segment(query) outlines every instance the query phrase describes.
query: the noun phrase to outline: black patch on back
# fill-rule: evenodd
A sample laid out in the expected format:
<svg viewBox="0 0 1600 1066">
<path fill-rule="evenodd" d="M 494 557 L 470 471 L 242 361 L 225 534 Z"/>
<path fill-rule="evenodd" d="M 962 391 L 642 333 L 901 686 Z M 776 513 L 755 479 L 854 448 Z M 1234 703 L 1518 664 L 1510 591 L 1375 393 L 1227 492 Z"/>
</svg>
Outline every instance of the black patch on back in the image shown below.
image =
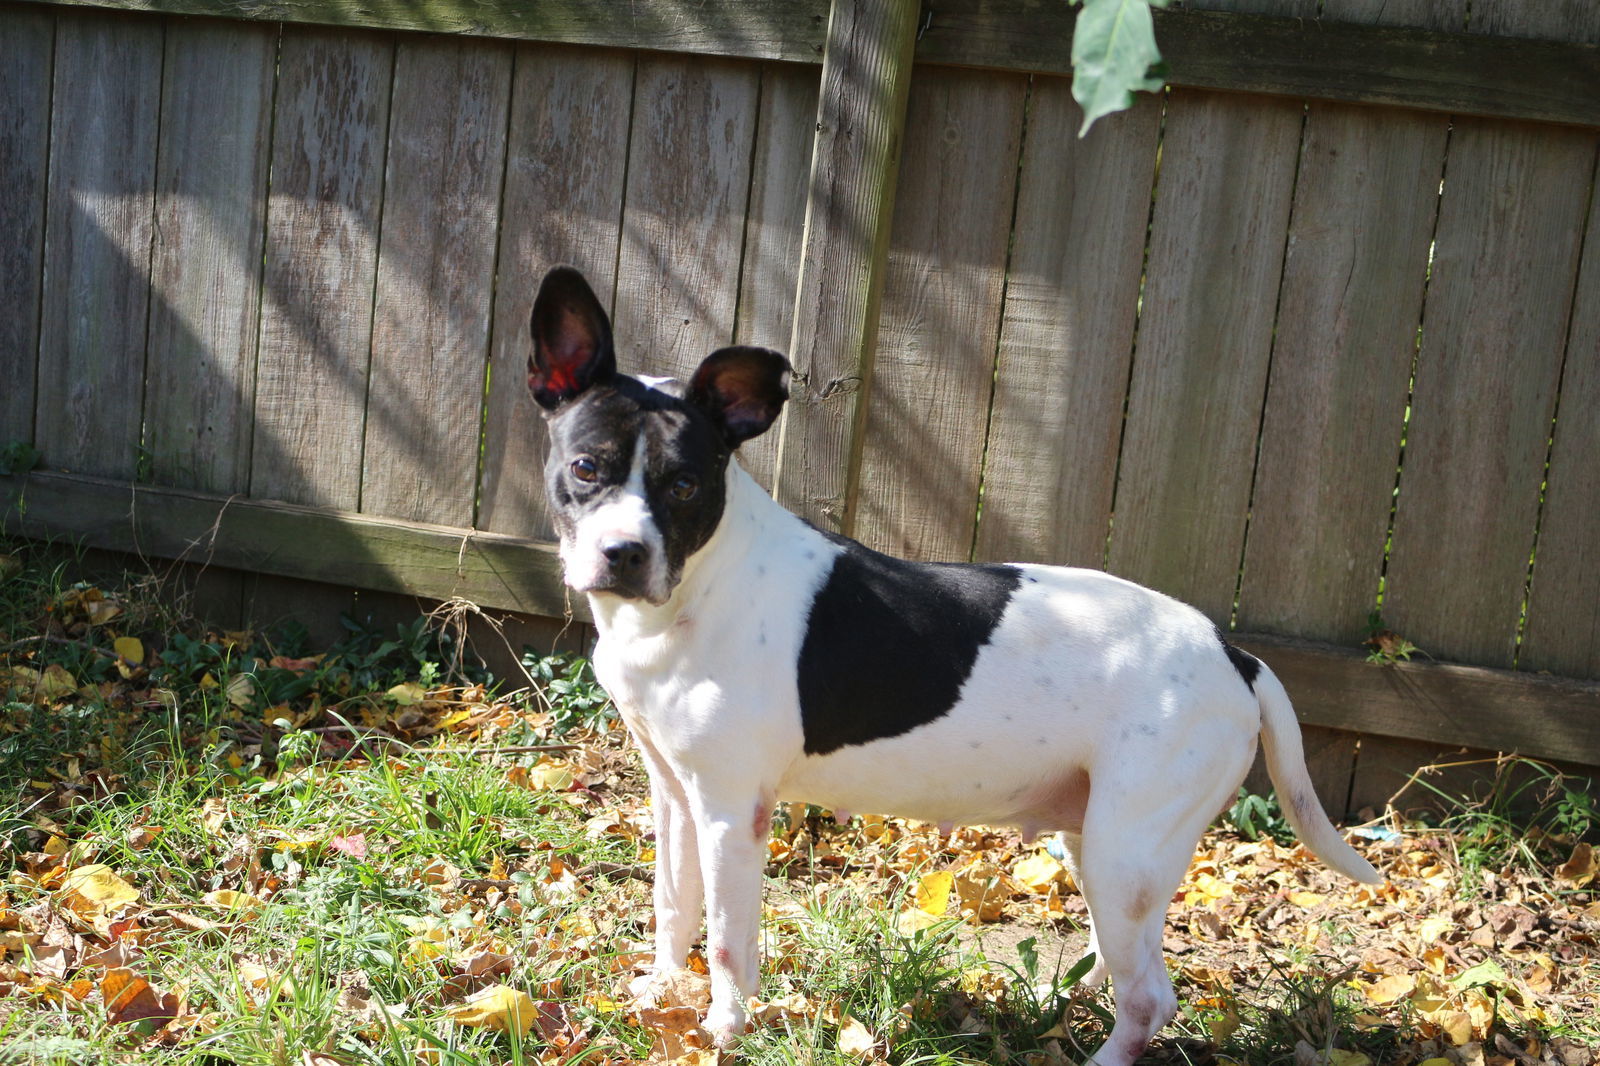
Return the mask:
<svg viewBox="0 0 1600 1066">
<path fill-rule="evenodd" d="M 842 747 L 897 736 L 944 716 L 954 706 L 982 647 L 988 643 L 1022 578 L 1014 566 L 910 562 L 883 555 L 847 539 L 826 534 L 843 548 L 812 604 L 798 663 L 798 685 L 806 754 L 826 754 Z"/>
<path fill-rule="evenodd" d="M 1260 671 L 1262 665 L 1260 660 L 1230 644 L 1223 637 L 1219 629 L 1216 634 L 1226 656 L 1249 688 L 1254 692 L 1254 682 Z"/>
</svg>

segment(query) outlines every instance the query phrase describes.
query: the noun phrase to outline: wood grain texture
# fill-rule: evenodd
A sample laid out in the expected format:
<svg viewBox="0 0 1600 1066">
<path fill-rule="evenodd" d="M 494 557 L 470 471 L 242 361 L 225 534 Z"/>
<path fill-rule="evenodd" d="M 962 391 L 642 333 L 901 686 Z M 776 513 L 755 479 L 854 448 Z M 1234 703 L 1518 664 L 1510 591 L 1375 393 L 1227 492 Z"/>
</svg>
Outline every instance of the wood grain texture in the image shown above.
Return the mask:
<svg viewBox="0 0 1600 1066">
<path fill-rule="evenodd" d="M 492 43 L 430 39 L 402 40 L 397 48 L 376 293 L 361 491 L 361 511 L 455 526 L 470 526 L 473 520 L 501 192 L 504 170 L 512 59 L 510 47 Z"/>
<path fill-rule="evenodd" d="M 1104 118 L 1080 141 L 1081 111 L 1073 101 L 1067 79 L 1035 78 L 1029 108 L 985 470 L 977 549 L 978 559 L 1060 563 L 1099 568 L 1103 563 L 1135 326 L 1161 110 L 1161 100 L 1146 95 L 1132 110 Z"/>
<path fill-rule="evenodd" d="M 57 27 L 35 435 L 47 465 L 102 475 L 133 476 L 137 469 L 144 367 L 163 28 L 158 21 L 117 15 L 62 15 Z"/>
<path fill-rule="evenodd" d="M 790 399 L 777 432 L 779 456 L 773 482 L 775 499 L 824 529 L 853 532 L 866 411 L 874 357 L 912 70 L 916 6 L 906 0 L 838 0 L 830 14 L 809 171 L 793 325 L 788 354 L 795 369 Z"/>
<path fill-rule="evenodd" d="M 1363 651 L 1314 642 L 1256 634 L 1234 633 L 1228 640 L 1263 659 L 1284 684 L 1303 723 L 1372 734 L 1600 764 L 1600 684 L 1516 672 L 1421 661 L 1380 666 L 1366 662 Z"/>
<path fill-rule="evenodd" d="M 358 500 L 377 251 L 394 44 L 390 38 L 370 34 L 286 28 L 282 37 L 273 147 L 250 490 L 253 496 L 354 509 Z"/>
<path fill-rule="evenodd" d="M 530 3 L 525 0 L 202 0 L 48 0 L 53 3 L 121 8 L 137 11 L 426 32 L 514 38 L 535 41 L 777 60 L 818 62 L 828 0 L 631 0 L 623 5 L 609 0 L 566 0 Z"/>
<path fill-rule="evenodd" d="M 168 28 L 161 121 L 162 137 L 155 186 L 156 234 L 150 267 L 151 293 L 145 432 L 153 479 L 163 484 L 221 492 L 240 491 L 248 485 L 272 97 L 279 35 L 276 27 L 181 19 Z"/>
<path fill-rule="evenodd" d="M 482 485 L 477 525 L 484 529 L 526 536 L 551 536 L 543 485 L 546 437 L 542 414 L 527 390 L 531 306 L 542 276 L 549 267 L 565 262 L 582 269 L 604 304 L 613 293 L 622 208 L 635 60 L 630 54 L 525 44 L 516 53 L 491 340 L 491 361 Z"/>
<path fill-rule="evenodd" d="M 734 342 L 787 351 L 793 334 L 795 298 L 802 256 L 808 177 L 813 151 L 819 92 L 818 73 L 814 67 L 768 64 L 761 71 L 761 100 L 750 186 Z M 739 462 L 765 487 L 771 488 L 777 460 L 780 433 L 776 428 L 740 447 Z"/>
<path fill-rule="evenodd" d="M 7 309 L 0 317 L 0 380 L 7 383 L 0 395 L 0 442 L 33 441 L 45 211 L 55 13 L 22 5 L 0 5 L 0 187 L 8 191 L 0 200 L 0 306 Z"/>
<path fill-rule="evenodd" d="M 1384 615 L 1387 623 L 1434 657 L 1498 666 L 1512 665 L 1534 531 L 1596 146 L 1595 134 L 1464 119 L 1455 124 L 1446 173 L 1387 576 Z"/>
<path fill-rule="evenodd" d="M 1600 397 L 1600 187 L 1591 192 L 1588 229 L 1568 339 L 1533 572 L 1526 627 L 1518 659 L 1519 668 L 1584 678 L 1600 678 L 1600 571 L 1595 550 L 1600 544 Z"/>
<path fill-rule="evenodd" d="M 0 526 L 7 534 L 47 539 L 69 534 L 86 546 L 125 550 L 133 544 L 147 557 L 200 560 L 257 573 L 439 599 L 461 596 L 484 606 L 550 616 L 565 615 L 567 599 L 555 545 L 526 539 L 355 513 L 64 474 L 33 473 L 25 478 L 0 476 Z M 573 602 L 574 615 L 587 620 L 587 603 L 579 596 Z"/>
<path fill-rule="evenodd" d="M 1138 339 L 1135 351 L 1109 555 L 1110 570 L 1185 600 L 1226 625 L 1232 608 L 1246 519 L 1301 124 L 1301 105 L 1175 90 L 1169 100 Z"/>
<path fill-rule="evenodd" d="M 938 560 L 968 560 L 972 554 L 984 442 L 993 390 L 996 348 L 1027 83 L 1023 78 L 953 70 L 929 71 L 913 81 L 906 123 L 906 143 L 885 277 L 882 316 L 871 382 L 855 535 L 869 546 L 895 555 Z"/>
<path fill-rule="evenodd" d="M 1405 19 L 1392 26 L 1353 25 L 1330 18 L 1294 18 L 1171 7 L 1154 11 L 1157 38 L 1169 66 L 1170 85 L 1421 108 L 1437 111 L 1600 126 L 1593 100 L 1600 96 L 1600 52 L 1581 43 L 1595 40 L 1593 33 L 1545 32 L 1556 40 L 1523 40 L 1523 32 L 1498 40 L 1410 28 Z M 515 0 L 432 0 L 423 6 L 404 0 L 356 3 L 351 0 L 35 0 L 42 2 L 147 11 L 481 35 L 755 59 L 820 62 L 829 5 L 823 0 L 717 0 L 690 4 L 677 0 L 617 4 L 611 0 L 587 0 L 531 5 Z M 1069 75 L 1075 7 L 1050 0 L 941 0 L 917 46 L 918 62 Z M 1587 0 L 1547 3 L 1549 24 L 1569 27 L 1568 16 L 1596 18 Z M 1429 0 L 1360 0 L 1363 6 L 1415 11 Z M 1304 10 L 1310 0 L 1269 4 L 1275 10 Z"/>
<path fill-rule="evenodd" d="M 1398 453 L 1422 304 L 1447 134 L 1446 119 L 1415 112 L 1380 113 L 1344 105 L 1316 104 L 1309 109 L 1290 234 L 1239 604 L 1239 627 L 1358 643 L 1377 600 Z"/>
<path fill-rule="evenodd" d="M 688 379 L 703 357 L 732 341 L 757 107 L 759 70 L 751 64 L 648 55 L 639 59 L 635 90 L 621 247 L 618 259 L 613 319 L 618 365 L 622 371 Z"/>
</svg>

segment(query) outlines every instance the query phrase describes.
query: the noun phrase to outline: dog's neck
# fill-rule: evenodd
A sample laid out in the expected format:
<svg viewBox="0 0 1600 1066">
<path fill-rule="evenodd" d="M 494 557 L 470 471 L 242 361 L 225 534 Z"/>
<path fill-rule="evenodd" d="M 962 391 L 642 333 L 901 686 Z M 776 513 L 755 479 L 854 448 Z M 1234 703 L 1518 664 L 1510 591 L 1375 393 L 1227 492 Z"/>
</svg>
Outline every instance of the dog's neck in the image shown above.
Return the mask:
<svg viewBox="0 0 1600 1066">
<path fill-rule="evenodd" d="M 709 540 L 686 561 L 681 579 L 665 603 L 655 605 L 641 599 L 626 599 L 602 592 L 587 594 L 593 619 L 602 638 L 612 637 L 629 641 L 667 636 L 675 626 L 697 614 L 718 588 L 729 588 L 730 579 L 742 571 L 754 550 L 763 543 L 772 543 L 777 537 L 799 531 L 820 538 L 819 534 L 774 501 L 738 463 L 735 457 L 729 459 L 725 476 L 725 503 L 722 517 Z"/>
</svg>

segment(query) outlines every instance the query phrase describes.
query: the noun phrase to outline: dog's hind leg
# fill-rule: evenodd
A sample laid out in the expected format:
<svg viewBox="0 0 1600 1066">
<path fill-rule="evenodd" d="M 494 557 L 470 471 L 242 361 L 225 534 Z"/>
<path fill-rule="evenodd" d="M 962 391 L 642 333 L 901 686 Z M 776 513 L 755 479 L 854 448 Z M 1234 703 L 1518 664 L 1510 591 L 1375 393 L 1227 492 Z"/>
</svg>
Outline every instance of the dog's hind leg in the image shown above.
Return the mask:
<svg viewBox="0 0 1600 1066">
<path fill-rule="evenodd" d="M 699 931 L 704 894 L 695 822 L 685 787 L 671 766 L 637 730 L 634 734 L 648 771 L 656 835 L 656 853 L 653 896 L 655 927 L 655 970 L 660 974 L 683 967 Z"/>
<path fill-rule="evenodd" d="M 1056 840 L 1050 850 L 1066 867 L 1078 891 L 1088 904 L 1082 855 L 1082 838 L 1080 834 L 1063 831 L 1057 834 Z M 1091 968 L 1078 982 L 1079 986 L 1090 989 L 1096 988 L 1103 984 L 1107 976 L 1107 964 L 1098 944 L 1093 909 L 1086 914 L 1088 939 L 1087 945 L 1081 958 L 1093 954 L 1096 958 Z"/>
</svg>

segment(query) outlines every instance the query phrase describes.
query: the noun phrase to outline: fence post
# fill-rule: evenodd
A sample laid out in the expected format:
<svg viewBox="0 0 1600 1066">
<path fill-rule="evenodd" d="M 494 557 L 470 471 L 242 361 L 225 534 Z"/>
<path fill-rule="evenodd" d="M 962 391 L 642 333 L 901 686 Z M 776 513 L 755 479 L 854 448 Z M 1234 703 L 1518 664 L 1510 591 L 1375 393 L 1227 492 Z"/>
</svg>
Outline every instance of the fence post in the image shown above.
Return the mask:
<svg viewBox="0 0 1600 1066">
<path fill-rule="evenodd" d="M 824 529 L 851 532 L 883 276 L 886 260 L 919 9 L 918 0 L 832 0 L 823 61 L 816 128 L 789 356 L 795 368 L 790 401 L 781 429 L 773 496 Z"/>
</svg>

